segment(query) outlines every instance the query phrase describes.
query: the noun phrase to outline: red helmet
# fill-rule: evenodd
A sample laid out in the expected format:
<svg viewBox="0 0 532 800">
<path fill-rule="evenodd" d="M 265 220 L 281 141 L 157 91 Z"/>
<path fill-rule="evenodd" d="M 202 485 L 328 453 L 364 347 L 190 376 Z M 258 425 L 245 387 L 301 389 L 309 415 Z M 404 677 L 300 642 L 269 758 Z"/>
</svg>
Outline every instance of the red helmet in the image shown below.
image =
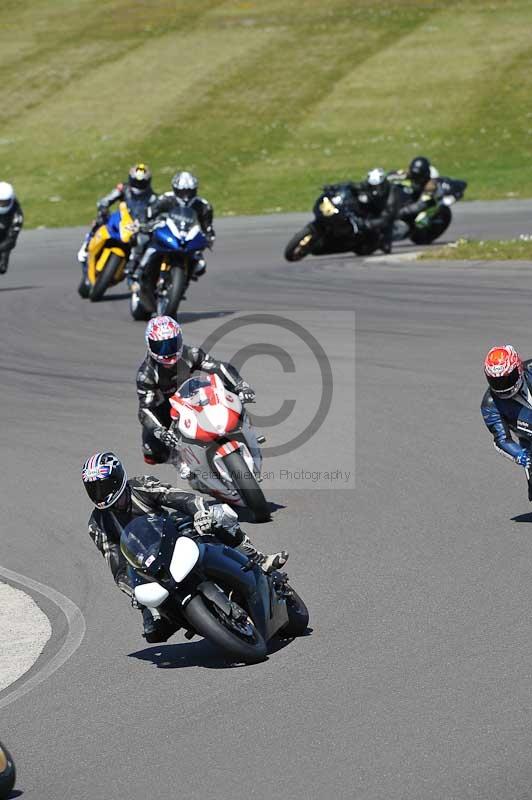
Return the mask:
<svg viewBox="0 0 532 800">
<path fill-rule="evenodd" d="M 512 345 L 495 346 L 489 351 L 485 359 L 484 366 L 486 377 L 492 392 L 498 397 L 505 399 L 513 397 L 520 389 L 523 383 L 524 370 L 522 361 L 519 355 Z"/>
<path fill-rule="evenodd" d="M 180 325 L 172 318 L 168 316 L 158 316 L 150 320 L 146 328 L 145 335 L 145 339 L 149 355 L 156 361 L 166 366 L 170 366 L 175 365 L 181 356 L 183 348 L 183 338 Z"/>
</svg>

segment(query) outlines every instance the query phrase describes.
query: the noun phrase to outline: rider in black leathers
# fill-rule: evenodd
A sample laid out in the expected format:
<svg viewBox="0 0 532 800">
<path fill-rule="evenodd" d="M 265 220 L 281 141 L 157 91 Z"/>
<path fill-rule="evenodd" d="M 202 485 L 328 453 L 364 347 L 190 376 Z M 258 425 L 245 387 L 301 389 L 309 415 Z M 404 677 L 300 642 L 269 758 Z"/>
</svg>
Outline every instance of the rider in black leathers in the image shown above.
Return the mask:
<svg viewBox="0 0 532 800">
<path fill-rule="evenodd" d="M 400 186 L 403 204 L 398 215 L 399 220 L 404 220 L 410 224 L 419 214 L 437 203 L 436 194 L 438 190 L 438 183 L 432 176 L 430 161 L 425 157 L 417 156 L 411 162 L 407 171 L 399 171 L 388 174 L 388 179 L 395 185 Z"/>
<path fill-rule="evenodd" d="M 237 394 L 243 402 L 253 402 L 256 393 L 231 364 L 214 359 L 200 348 L 183 344 L 181 328 L 175 321 L 168 317 L 157 317 L 149 321 L 146 329 L 145 338 L 148 352 L 138 370 L 136 382 L 139 405 L 138 417 L 142 427 L 143 452 L 145 461 L 150 464 L 165 463 L 169 458 L 171 448 L 176 446 L 178 442 L 175 436 L 168 430 L 171 423 L 169 399 L 177 390 L 194 372 L 201 371 L 218 375 L 226 387 Z M 172 351 L 161 357 L 153 350 L 161 339 L 172 342 Z M 186 465 L 182 465 L 181 477 L 188 478 Z M 159 335 L 161 330 L 165 331 L 164 336 Z"/>
<path fill-rule="evenodd" d="M 362 219 L 362 231 L 366 230 L 379 234 L 379 246 L 382 251 L 388 254 L 391 250 L 395 221 L 400 209 L 401 197 L 399 188 L 389 182 L 383 169 L 375 168 L 368 172 L 366 180 L 360 183 L 351 184 L 356 200 L 358 211 Z"/>
<path fill-rule="evenodd" d="M 172 509 L 192 518 L 197 532 L 201 535 L 213 534 L 220 541 L 228 546 L 237 548 L 268 573 L 283 566 L 288 558 L 286 550 L 268 556 L 258 551 L 238 526 L 236 513 L 226 505 L 205 503 L 202 497 L 162 483 L 154 477 L 144 476 L 128 479 L 120 460 L 111 452 L 95 453 L 86 461 L 82 470 L 82 479 L 86 490 L 95 507 L 89 520 L 88 528 L 90 536 L 105 559 L 119 588 L 131 598 L 137 581 L 134 573 L 129 567 L 120 549 L 120 536 L 126 525 L 133 519 L 148 513 L 166 514 Z M 150 642 L 166 641 L 174 631 L 152 610 L 142 607 L 144 636 Z"/>
<path fill-rule="evenodd" d="M 197 195 L 198 180 L 191 172 L 184 171 L 176 173 L 172 180 L 172 191 L 160 195 L 150 207 L 147 212 L 148 220 L 155 221 L 158 217 L 183 207 L 191 208 L 195 212 L 200 226 L 208 241 L 208 245 L 211 249 L 215 239 L 215 233 L 213 225 L 213 206 L 204 198 Z M 139 269 L 135 273 L 133 277 L 140 281 L 150 264 L 159 257 L 156 249 L 148 246 L 140 263 Z M 206 263 L 202 253 L 198 251 L 195 255 L 194 264 L 194 271 L 190 279 L 195 280 L 206 272 Z"/>
<path fill-rule="evenodd" d="M 12 185 L 6 182 L 0 182 L 0 274 L 4 274 L 8 268 L 9 258 L 11 250 L 15 247 L 17 239 L 24 222 L 24 216 L 19 202 L 17 199 Z"/>
</svg>

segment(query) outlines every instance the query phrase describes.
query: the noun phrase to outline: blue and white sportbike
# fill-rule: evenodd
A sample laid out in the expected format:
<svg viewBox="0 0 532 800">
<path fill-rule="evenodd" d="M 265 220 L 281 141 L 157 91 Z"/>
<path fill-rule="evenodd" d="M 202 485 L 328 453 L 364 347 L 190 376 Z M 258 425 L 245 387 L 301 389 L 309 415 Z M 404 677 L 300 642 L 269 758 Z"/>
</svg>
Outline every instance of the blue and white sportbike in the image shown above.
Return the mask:
<svg viewBox="0 0 532 800">
<path fill-rule="evenodd" d="M 201 228 L 196 214 L 192 208 L 181 207 L 166 214 L 151 224 L 151 237 L 143 259 L 144 267 L 140 281 L 131 285 L 130 307 L 133 318 L 137 320 L 149 319 L 153 314 L 175 317 L 180 303 L 194 274 L 197 263 L 201 260 L 202 252 L 210 243 Z"/>
</svg>

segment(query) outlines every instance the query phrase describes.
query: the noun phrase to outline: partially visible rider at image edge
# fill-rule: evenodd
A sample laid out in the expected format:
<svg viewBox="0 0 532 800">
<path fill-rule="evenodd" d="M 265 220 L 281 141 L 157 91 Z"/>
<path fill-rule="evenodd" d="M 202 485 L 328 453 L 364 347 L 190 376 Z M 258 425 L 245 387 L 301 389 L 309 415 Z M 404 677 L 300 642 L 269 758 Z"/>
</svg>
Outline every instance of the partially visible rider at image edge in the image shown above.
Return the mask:
<svg viewBox="0 0 532 800">
<path fill-rule="evenodd" d="M 159 316 L 150 320 L 145 331 L 147 354 L 138 370 L 136 381 L 139 404 L 138 418 L 141 423 L 144 461 L 149 464 L 165 463 L 169 460 L 171 451 L 178 446 L 179 440 L 169 429 L 172 423 L 170 398 L 193 373 L 199 371 L 218 375 L 227 389 L 236 393 L 242 402 L 254 402 L 255 392 L 231 364 L 214 359 L 200 348 L 184 344 L 182 330 L 175 320 L 167 316 Z M 187 479 L 190 475 L 190 469 L 183 463 L 180 468 L 180 476 Z"/>
<path fill-rule="evenodd" d="M 172 180 L 172 191 L 164 193 L 158 197 L 148 210 L 148 219 L 154 220 L 161 215 L 186 207 L 191 209 L 195 212 L 200 226 L 208 241 L 208 245 L 211 250 L 216 237 L 213 225 L 213 207 L 206 199 L 198 195 L 199 182 L 196 176 L 187 171 L 182 171 L 175 174 Z M 152 259 L 158 259 L 156 248 L 148 247 L 141 261 L 140 266 L 133 277 L 140 281 L 147 267 Z M 202 252 L 197 251 L 194 258 L 192 280 L 196 280 L 206 272 L 206 262 Z"/>
<path fill-rule="evenodd" d="M 481 406 L 481 412 L 486 425 L 493 436 L 495 449 L 504 456 L 525 469 L 528 485 L 528 498 L 532 502 L 532 480 L 529 472 L 532 465 L 532 439 L 522 435 L 525 430 L 532 436 L 532 359 L 523 362 L 519 354 L 512 345 L 507 344 L 491 348 L 484 361 L 484 370 L 489 386 L 484 395 Z"/>
<path fill-rule="evenodd" d="M 157 200 L 157 194 L 153 191 L 151 183 L 152 175 L 149 168 L 146 164 L 140 163 L 131 167 L 126 183 L 118 183 L 115 188 L 97 202 L 97 217 L 83 244 L 78 253 L 78 259 L 82 266 L 83 273 L 86 274 L 88 253 L 87 248 L 89 241 L 97 229 L 106 222 L 110 207 L 117 202 L 125 201 L 132 218 L 142 223 L 146 221 L 148 207 Z M 128 275 L 136 269 L 149 239 L 147 234 L 137 233 L 135 245 L 132 247 L 126 271 Z"/>
<path fill-rule="evenodd" d="M 8 268 L 9 258 L 11 250 L 16 246 L 17 239 L 24 222 L 24 216 L 19 202 L 17 199 L 13 186 L 8 182 L 0 181 L 0 274 L 6 273 Z"/>
<path fill-rule="evenodd" d="M 223 544 L 237 549 L 268 573 L 280 568 L 286 563 L 289 554 L 285 551 L 269 555 L 259 552 L 239 527 L 237 515 L 227 504 L 205 503 L 202 497 L 160 482 L 156 477 L 142 476 L 129 479 L 121 462 L 112 451 L 94 453 L 82 466 L 82 481 L 94 508 L 88 523 L 89 535 L 106 560 L 118 588 L 133 599 L 137 580 L 120 549 L 120 537 L 126 525 L 134 519 L 147 513 L 166 514 L 173 510 L 192 519 L 197 534 L 201 536 L 212 535 Z M 143 635 L 149 643 L 166 641 L 175 631 L 155 610 L 139 606 L 143 619 Z"/>
</svg>

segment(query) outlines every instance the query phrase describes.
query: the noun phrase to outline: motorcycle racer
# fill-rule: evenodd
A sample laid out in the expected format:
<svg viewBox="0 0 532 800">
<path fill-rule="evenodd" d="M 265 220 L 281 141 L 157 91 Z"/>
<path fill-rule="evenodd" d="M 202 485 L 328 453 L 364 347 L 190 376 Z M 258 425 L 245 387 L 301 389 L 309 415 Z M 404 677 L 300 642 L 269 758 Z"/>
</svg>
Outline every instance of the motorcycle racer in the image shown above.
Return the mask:
<svg viewBox="0 0 532 800">
<path fill-rule="evenodd" d="M 181 207 L 191 208 L 195 213 L 201 228 L 208 241 L 208 245 L 211 249 L 216 237 L 213 225 L 213 207 L 206 199 L 198 195 L 199 180 L 191 173 L 187 171 L 182 171 L 175 174 L 172 180 L 172 191 L 160 195 L 150 206 L 147 213 L 148 220 L 155 221 L 160 215 L 168 213 Z M 144 273 L 151 260 L 157 257 L 157 250 L 148 246 L 138 268 L 132 277 L 140 282 Z M 206 272 L 206 263 L 202 252 L 198 251 L 195 255 L 194 264 L 194 271 L 190 278 L 195 281 Z"/>
<path fill-rule="evenodd" d="M 425 156 L 416 156 L 410 163 L 408 170 L 400 170 L 388 174 L 388 179 L 393 183 L 400 186 L 404 197 L 406 196 L 407 200 L 398 213 L 398 218 L 406 221 L 413 220 L 421 212 L 437 204 L 436 196 L 438 188 L 437 178 L 439 173 Z"/>
<path fill-rule="evenodd" d="M 216 504 L 206 505 L 202 497 L 162 483 L 155 477 L 147 476 L 128 478 L 122 463 L 112 451 L 94 453 L 82 466 L 82 480 L 88 495 L 94 506 L 88 525 L 89 535 L 106 560 L 118 588 L 133 599 L 136 576 L 129 567 L 120 549 L 120 537 L 125 526 L 135 518 L 150 513 L 163 513 L 174 510 L 193 519 L 195 529 L 199 535 L 212 534 L 225 545 L 237 548 L 267 573 L 283 567 L 289 557 L 285 550 L 269 556 L 259 552 L 239 527 L 236 513 L 226 505 Z M 174 631 L 158 616 L 156 611 L 142 607 L 143 625 L 143 635 L 149 643 L 165 641 Z"/>
<path fill-rule="evenodd" d="M 167 463 L 172 449 L 178 445 L 178 439 L 169 429 L 171 422 L 169 399 L 194 372 L 201 371 L 218 375 L 226 387 L 237 394 L 242 402 L 254 402 L 255 392 L 231 364 L 214 359 L 200 348 L 184 344 L 181 326 L 169 316 L 159 316 L 150 320 L 145 331 L 147 354 L 138 370 L 136 380 L 139 405 L 138 417 L 141 424 L 144 459 L 148 464 Z M 188 478 L 191 471 L 184 463 L 179 470 L 181 478 Z"/>
<path fill-rule="evenodd" d="M 532 360 L 523 361 L 518 353 L 512 345 L 507 344 L 491 348 L 484 361 L 484 370 L 489 386 L 484 395 L 481 406 L 481 411 L 485 424 L 493 436 L 495 450 L 525 469 L 528 483 L 528 497 L 532 502 L 532 484 L 530 470 L 532 463 L 532 442 L 530 438 L 532 434 Z M 529 436 L 522 435 L 529 432 Z"/>
<path fill-rule="evenodd" d="M 140 163 L 131 167 L 126 183 L 118 183 L 115 188 L 97 202 L 98 214 L 78 253 L 78 260 L 82 266 L 83 274 L 86 275 L 88 254 L 88 243 L 97 229 L 106 222 L 110 207 L 117 202 L 125 201 L 132 217 L 141 223 L 146 221 L 149 206 L 155 202 L 157 197 L 152 188 L 151 182 L 152 176 L 149 168 L 146 164 Z M 149 239 L 149 234 L 139 232 L 136 237 L 136 242 L 132 248 L 126 270 L 126 274 L 131 274 L 137 267 Z"/>
<path fill-rule="evenodd" d="M 0 274 L 5 274 L 8 268 L 10 251 L 15 247 L 17 239 L 24 222 L 24 216 L 19 202 L 17 199 L 13 186 L 9 182 L 0 181 Z"/>
<path fill-rule="evenodd" d="M 382 168 L 377 167 L 369 171 L 365 180 L 358 184 L 352 184 L 354 193 L 358 201 L 358 207 L 362 215 L 363 225 L 367 230 L 378 232 L 380 236 L 380 249 L 385 253 L 391 252 L 394 229 L 394 224 L 400 209 L 400 189 L 389 181 L 385 172 Z"/>
</svg>

